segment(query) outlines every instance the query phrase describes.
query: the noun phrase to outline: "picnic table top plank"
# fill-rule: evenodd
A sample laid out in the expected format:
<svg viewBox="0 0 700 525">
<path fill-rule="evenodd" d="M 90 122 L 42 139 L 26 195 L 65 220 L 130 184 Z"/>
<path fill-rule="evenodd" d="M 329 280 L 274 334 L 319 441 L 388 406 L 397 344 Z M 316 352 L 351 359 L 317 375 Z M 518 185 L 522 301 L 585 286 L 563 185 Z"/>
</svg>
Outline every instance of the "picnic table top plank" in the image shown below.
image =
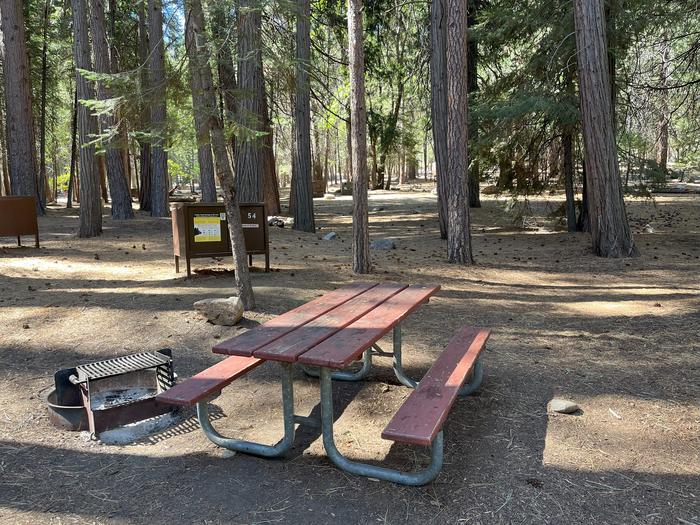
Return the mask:
<svg viewBox="0 0 700 525">
<path fill-rule="evenodd" d="M 252 329 L 238 336 L 219 343 L 213 347 L 212 352 L 222 354 L 244 356 L 252 356 L 254 351 L 263 347 L 321 316 L 337 307 L 377 286 L 377 282 L 356 282 L 325 294 L 288 312 L 274 318 L 260 326 Z"/>
<path fill-rule="evenodd" d="M 432 296 L 440 290 L 440 286 L 428 286 L 412 285 L 393 296 L 372 311 L 370 315 L 365 316 L 357 320 L 299 357 L 299 362 L 310 365 L 340 368 L 348 366 L 351 362 L 385 335 Z"/>
<path fill-rule="evenodd" d="M 371 311 L 387 300 L 408 286 L 404 284 L 392 283 L 382 283 L 359 295 L 269 344 L 255 351 L 253 355 L 258 358 L 287 362 L 295 362 L 302 354 Z"/>
<path fill-rule="evenodd" d="M 225 359 L 211 367 L 195 375 L 186 381 L 178 384 L 156 396 L 159 402 L 183 406 L 189 406 L 220 390 L 248 371 L 262 364 L 263 360 L 250 357 L 231 356 Z"/>
<path fill-rule="evenodd" d="M 400 442 L 426 446 L 430 445 L 442 426 L 463 382 L 469 373 L 490 335 L 490 330 L 471 327 L 465 327 L 456 334 L 425 376 L 391 420 L 382 434 L 382 438 Z M 465 353 L 465 346 L 469 347 Z"/>
</svg>

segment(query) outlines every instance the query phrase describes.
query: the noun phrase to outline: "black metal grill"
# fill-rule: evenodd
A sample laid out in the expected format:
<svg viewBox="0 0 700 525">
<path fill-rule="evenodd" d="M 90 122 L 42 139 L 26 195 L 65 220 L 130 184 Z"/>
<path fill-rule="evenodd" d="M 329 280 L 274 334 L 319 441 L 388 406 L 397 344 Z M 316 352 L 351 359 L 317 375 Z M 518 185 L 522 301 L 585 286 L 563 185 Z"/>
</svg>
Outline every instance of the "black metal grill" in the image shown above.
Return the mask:
<svg viewBox="0 0 700 525">
<path fill-rule="evenodd" d="M 76 370 L 78 374 L 78 383 L 83 383 L 87 381 L 111 377 L 142 370 L 164 366 L 170 366 L 171 362 L 171 357 L 157 352 L 155 353 L 142 353 L 129 355 L 103 361 L 76 366 Z"/>
<path fill-rule="evenodd" d="M 156 402 L 155 395 L 172 387 L 175 381 L 171 350 L 164 349 L 157 352 L 147 352 L 129 355 L 92 363 L 79 365 L 74 368 L 59 371 L 55 375 L 57 398 L 67 405 L 82 404 L 86 411 L 90 431 L 94 436 L 105 430 L 158 415 L 173 411 L 173 407 Z M 110 406 L 98 405 L 93 408 L 92 398 L 96 393 L 117 392 L 136 385 L 152 392 L 137 399 L 127 398 Z M 114 379 L 112 378 L 133 374 L 124 378 Z"/>
</svg>

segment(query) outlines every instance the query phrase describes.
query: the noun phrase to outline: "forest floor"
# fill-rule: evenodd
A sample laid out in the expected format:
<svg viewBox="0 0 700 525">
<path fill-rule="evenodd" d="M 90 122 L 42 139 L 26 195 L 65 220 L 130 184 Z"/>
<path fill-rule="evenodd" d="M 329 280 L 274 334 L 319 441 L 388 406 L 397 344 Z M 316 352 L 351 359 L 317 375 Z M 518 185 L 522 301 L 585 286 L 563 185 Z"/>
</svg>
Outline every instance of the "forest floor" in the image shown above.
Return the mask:
<svg viewBox="0 0 700 525">
<path fill-rule="evenodd" d="M 372 252 L 375 279 L 441 285 L 443 291 L 404 323 L 404 351 L 408 372 L 420 377 L 460 325 L 487 326 L 494 331 L 485 355 L 485 380 L 478 394 L 457 402 L 445 425 L 445 465 L 435 483 L 417 489 L 344 474 L 326 459 L 318 431 L 300 426 L 292 453 L 278 461 L 224 453 L 205 438 L 191 415 L 179 425 L 126 446 L 109 446 L 51 426 L 40 397 L 57 369 L 139 351 L 173 348 L 177 373 L 185 378 L 221 359 L 209 352 L 213 344 L 355 279 L 350 270 L 351 222 L 349 198 L 316 201 L 318 234 L 271 228 L 272 273 L 253 272 L 258 308 L 237 327 L 213 326 L 194 314 L 192 303 L 202 298 L 230 296 L 233 278 L 224 273 L 187 278 L 173 272 L 170 219 L 152 219 L 140 211 L 132 222 L 105 221 L 104 235 L 92 240 L 77 239 L 77 211 L 52 208 L 40 222 L 42 249 L 16 248 L 8 238 L 0 243 L 0 523 L 296 523 L 641 524 L 699 524 L 700 512 L 700 196 L 659 196 L 653 201 L 630 200 L 628 211 L 641 257 L 606 261 L 591 254 L 589 235 L 564 233 L 545 216 L 560 203 L 559 197 L 532 199 L 528 228 L 516 227 L 497 198 L 484 198 L 484 207 L 472 212 L 476 267 L 464 268 L 445 263 L 445 243 L 439 239 L 433 194 L 409 191 L 371 194 L 371 238 L 392 237 L 398 249 Z M 409 392 L 394 379 L 389 363 L 380 359 L 367 382 L 335 385 L 338 446 L 348 456 L 398 467 L 425 464 L 424 452 L 382 441 L 379 434 Z M 215 401 L 221 417 L 215 422 L 221 433 L 273 443 L 281 436 L 277 367 L 267 364 L 239 380 Z M 296 413 L 319 415 L 317 381 L 295 374 Z M 557 395 L 577 402 L 582 410 L 576 415 L 548 414 L 547 402 Z M 229 261 L 199 260 L 193 267 L 230 268 Z M 329 230 L 339 233 L 335 241 L 320 240 Z"/>
</svg>

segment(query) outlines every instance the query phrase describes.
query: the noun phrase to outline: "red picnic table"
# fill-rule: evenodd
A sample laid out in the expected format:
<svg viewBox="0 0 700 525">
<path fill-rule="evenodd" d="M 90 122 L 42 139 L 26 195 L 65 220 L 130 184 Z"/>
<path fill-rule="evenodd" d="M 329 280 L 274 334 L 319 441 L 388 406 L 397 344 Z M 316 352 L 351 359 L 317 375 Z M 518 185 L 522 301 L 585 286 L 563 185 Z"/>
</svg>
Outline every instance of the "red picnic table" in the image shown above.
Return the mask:
<svg viewBox="0 0 700 525">
<path fill-rule="evenodd" d="M 157 399 L 166 403 L 188 406 L 197 404 L 198 418 L 205 434 L 215 444 L 233 450 L 265 457 L 277 457 L 288 451 L 293 444 L 295 424 L 311 424 L 322 428 L 324 448 L 332 462 L 348 472 L 410 485 L 422 485 L 434 479 L 442 468 L 443 450 L 442 426 L 457 396 L 473 392 L 481 384 L 482 372 L 480 355 L 490 334 L 490 330 L 467 327 L 460 329 L 423 378 L 418 382 L 408 377 L 402 367 L 401 322 L 440 290 L 439 286 L 408 285 L 390 282 L 384 283 L 358 282 L 328 293 L 242 334 L 216 345 L 212 351 L 231 356 L 160 394 Z M 431 463 L 420 472 L 406 472 L 353 461 L 342 455 L 334 444 L 333 424 L 332 380 L 357 381 L 366 378 L 371 369 L 373 356 L 393 357 L 393 369 L 399 381 L 414 390 L 381 434 L 384 439 L 431 447 Z M 281 364 L 282 402 L 285 435 L 275 446 L 223 437 L 212 426 L 208 409 L 209 400 L 234 380 L 267 361 L 275 361 Z M 300 364 L 306 373 L 320 376 L 321 421 L 294 414 L 293 364 Z M 377 345 L 378 341 L 393 330 L 393 352 L 386 352 Z M 359 371 L 344 371 L 360 357 L 363 365 Z"/>
</svg>

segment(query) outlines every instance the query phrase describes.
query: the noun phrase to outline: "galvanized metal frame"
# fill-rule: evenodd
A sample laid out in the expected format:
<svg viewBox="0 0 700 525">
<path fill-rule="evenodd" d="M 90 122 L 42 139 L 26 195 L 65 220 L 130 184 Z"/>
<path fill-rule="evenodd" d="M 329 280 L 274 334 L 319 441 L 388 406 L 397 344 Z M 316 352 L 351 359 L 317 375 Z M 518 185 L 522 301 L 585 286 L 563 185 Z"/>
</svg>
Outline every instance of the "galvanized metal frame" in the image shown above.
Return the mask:
<svg viewBox="0 0 700 525">
<path fill-rule="evenodd" d="M 341 371 L 332 371 L 332 380 L 355 382 L 363 380 L 368 376 L 372 366 L 372 353 L 370 349 L 362 353 L 362 367 L 358 370 L 354 372 L 345 370 Z M 302 371 L 308 376 L 317 378 L 320 377 L 319 367 L 301 365 Z"/>
<path fill-rule="evenodd" d="M 430 464 L 424 470 L 416 472 L 405 472 L 351 460 L 344 456 L 337 448 L 334 441 L 333 425 L 334 421 L 332 391 L 332 371 L 328 368 L 320 368 L 320 385 L 321 411 L 323 442 L 326 453 L 331 461 L 342 470 L 350 473 L 392 482 L 405 485 L 418 486 L 426 484 L 435 479 L 441 470 L 443 462 L 443 431 L 439 432 L 432 443 Z"/>
<path fill-rule="evenodd" d="M 393 329 L 393 352 L 384 352 L 376 343 L 362 354 L 362 367 L 357 371 L 335 371 L 327 367 L 301 367 L 305 374 L 315 377 L 320 377 L 321 426 L 324 448 L 329 458 L 338 468 L 349 473 L 412 486 L 424 485 L 434 480 L 442 469 L 444 439 L 442 430 L 437 434 L 430 447 L 430 463 L 421 471 L 407 472 L 351 460 L 344 456 L 335 445 L 332 387 L 332 381 L 359 381 L 366 378 L 372 368 L 372 355 L 393 358 L 393 370 L 398 380 L 404 385 L 410 388 L 416 388 L 419 383 L 411 378 L 404 372 L 402 364 L 402 337 L 400 324 Z M 293 443 L 295 424 L 300 424 L 318 427 L 320 423 L 317 419 L 294 414 L 293 378 L 293 364 L 281 362 L 282 396 L 284 427 L 284 436 L 276 445 L 269 445 L 221 436 L 212 426 L 208 408 L 208 400 L 197 403 L 197 413 L 200 424 L 205 434 L 213 443 L 224 448 L 262 457 L 279 457 L 291 449 Z M 468 395 L 479 387 L 483 378 L 482 360 L 480 355 L 475 364 L 470 380 L 461 387 L 459 392 L 460 396 Z"/>
<path fill-rule="evenodd" d="M 376 343 L 369 349 L 363 353 L 362 368 L 356 372 L 346 371 L 335 371 L 331 372 L 331 379 L 339 381 L 360 381 L 367 377 L 372 367 L 372 356 L 393 358 L 392 367 L 395 375 L 400 383 L 405 386 L 414 389 L 418 386 L 419 382 L 410 377 L 403 369 L 402 358 L 402 338 L 401 323 L 393 328 L 393 352 L 386 352 Z M 467 396 L 477 390 L 481 384 L 483 379 L 482 356 L 478 356 L 470 380 L 462 386 L 458 393 L 459 396 Z M 302 371 L 309 376 L 318 378 L 320 375 L 318 367 L 301 366 Z"/>
<path fill-rule="evenodd" d="M 204 433 L 214 444 L 227 449 L 264 457 L 278 457 L 290 450 L 293 443 L 295 426 L 293 386 L 293 367 L 291 363 L 281 363 L 282 401 L 283 408 L 284 434 L 283 438 L 274 445 L 269 445 L 232 438 L 225 437 L 218 433 L 212 426 L 208 407 L 209 400 L 204 400 L 197 403 L 197 413 L 198 419 Z"/>
</svg>

